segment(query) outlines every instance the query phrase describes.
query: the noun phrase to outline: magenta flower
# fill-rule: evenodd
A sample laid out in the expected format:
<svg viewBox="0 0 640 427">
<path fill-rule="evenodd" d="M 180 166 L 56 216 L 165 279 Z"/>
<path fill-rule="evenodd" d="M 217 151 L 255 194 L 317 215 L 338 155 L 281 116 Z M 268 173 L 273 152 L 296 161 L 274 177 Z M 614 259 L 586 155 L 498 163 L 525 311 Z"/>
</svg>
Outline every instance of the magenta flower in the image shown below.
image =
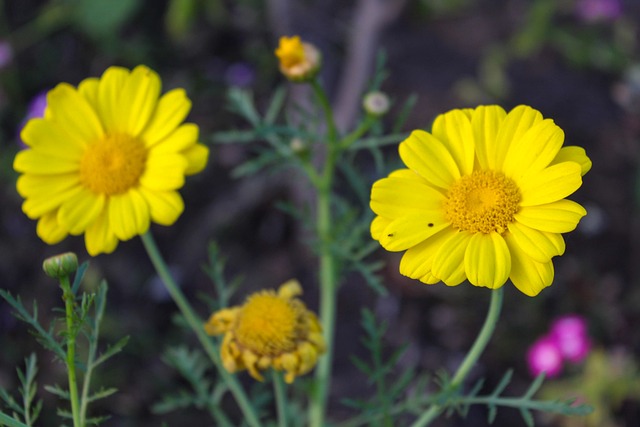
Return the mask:
<svg viewBox="0 0 640 427">
<path fill-rule="evenodd" d="M 587 331 L 587 327 L 585 319 L 578 315 L 568 315 L 557 319 L 552 325 L 549 336 L 555 341 L 564 359 L 574 363 L 578 363 L 585 359 L 589 352 L 591 346 Z"/>
<path fill-rule="evenodd" d="M 537 376 L 544 372 L 547 378 L 557 377 L 561 373 L 563 361 L 561 350 L 558 346 L 556 340 L 552 337 L 547 335 L 538 339 L 529 349 L 527 353 L 527 361 L 530 371 L 533 376 Z"/>
</svg>

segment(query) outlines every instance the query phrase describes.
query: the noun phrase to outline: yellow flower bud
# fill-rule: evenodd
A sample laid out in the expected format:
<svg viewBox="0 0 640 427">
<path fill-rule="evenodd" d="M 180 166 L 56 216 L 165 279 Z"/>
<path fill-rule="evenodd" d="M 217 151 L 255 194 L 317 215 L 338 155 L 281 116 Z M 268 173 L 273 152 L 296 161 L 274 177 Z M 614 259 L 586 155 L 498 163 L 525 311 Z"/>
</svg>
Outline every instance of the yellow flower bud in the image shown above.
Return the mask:
<svg viewBox="0 0 640 427">
<path fill-rule="evenodd" d="M 280 70 L 287 79 L 294 82 L 305 82 L 311 80 L 317 73 L 321 65 L 321 54 L 315 46 L 309 43 L 302 42 L 299 36 L 291 37 L 280 37 L 279 46 L 274 52 L 279 59 L 280 64 L 279 66 Z"/>
</svg>

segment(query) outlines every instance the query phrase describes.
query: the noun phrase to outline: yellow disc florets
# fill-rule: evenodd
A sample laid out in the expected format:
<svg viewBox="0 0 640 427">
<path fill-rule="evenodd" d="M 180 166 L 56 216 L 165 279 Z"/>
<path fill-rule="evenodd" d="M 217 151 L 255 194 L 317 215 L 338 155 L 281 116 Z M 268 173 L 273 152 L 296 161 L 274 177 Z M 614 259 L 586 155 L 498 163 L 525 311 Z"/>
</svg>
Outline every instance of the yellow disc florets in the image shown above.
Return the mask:
<svg viewBox="0 0 640 427">
<path fill-rule="evenodd" d="M 96 194 L 113 195 L 123 193 L 137 185 L 145 169 L 147 156 L 147 151 L 142 141 L 138 139 L 125 134 L 114 134 L 94 143 L 87 148 L 80 162 L 80 180 L 84 186 Z"/>
<path fill-rule="evenodd" d="M 518 212 L 521 197 L 520 192 L 516 184 L 502 173 L 489 170 L 480 170 L 461 178 L 451 186 L 444 203 L 444 208 L 446 217 L 456 229 L 468 231 L 472 233 L 483 233 L 487 234 L 495 231 L 501 234 L 505 232 L 509 223 L 514 222 L 514 214 Z"/>
<path fill-rule="evenodd" d="M 258 292 L 248 297 L 244 305 L 221 310 L 213 314 L 205 325 L 205 330 L 211 335 L 225 334 L 221 349 L 221 355 L 224 367 L 230 372 L 234 372 L 247 369 L 252 376 L 259 380 L 263 379 L 260 372 L 271 367 L 276 370 L 286 372 L 285 381 L 291 383 L 296 376 L 304 374 L 313 368 L 319 355 L 325 351 L 325 346 L 320 325 L 315 315 L 306 309 L 304 303 L 295 297 L 301 293 L 301 287 L 297 281 L 291 280 L 280 287 L 277 293 L 271 290 Z"/>
</svg>

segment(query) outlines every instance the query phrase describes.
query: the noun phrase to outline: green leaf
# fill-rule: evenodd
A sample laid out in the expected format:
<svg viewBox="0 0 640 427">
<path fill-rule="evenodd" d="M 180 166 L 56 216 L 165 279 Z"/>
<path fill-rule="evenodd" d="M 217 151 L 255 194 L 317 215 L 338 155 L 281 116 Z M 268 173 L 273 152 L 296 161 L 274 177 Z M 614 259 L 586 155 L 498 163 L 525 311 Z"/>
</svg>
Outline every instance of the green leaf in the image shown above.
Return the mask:
<svg viewBox="0 0 640 427">
<path fill-rule="evenodd" d="M 47 391 L 57 396 L 62 399 L 66 400 L 70 400 L 70 395 L 68 391 L 61 388 L 59 385 L 56 384 L 52 386 L 50 385 L 45 385 L 44 388 Z"/>
</svg>

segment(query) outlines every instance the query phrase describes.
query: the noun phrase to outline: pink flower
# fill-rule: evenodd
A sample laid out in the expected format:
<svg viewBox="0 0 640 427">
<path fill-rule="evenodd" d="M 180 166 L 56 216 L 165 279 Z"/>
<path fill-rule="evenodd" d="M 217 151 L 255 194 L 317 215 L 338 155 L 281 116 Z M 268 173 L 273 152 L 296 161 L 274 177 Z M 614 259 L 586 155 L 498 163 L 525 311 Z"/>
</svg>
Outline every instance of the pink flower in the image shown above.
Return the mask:
<svg viewBox="0 0 640 427">
<path fill-rule="evenodd" d="M 527 355 L 527 360 L 530 372 L 533 376 L 537 376 L 545 371 L 547 378 L 557 377 L 561 373 L 563 360 L 561 351 L 557 344 L 556 340 L 552 337 L 548 335 L 540 338 L 529 348 Z"/>
<path fill-rule="evenodd" d="M 578 0 L 576 7 L 576 11 L 579 17 L 586 22 L 590 23 L 612 21 L 618 18 L 622 13 L 622 6 L 620 0 Z"/>
<path fill-rule="evenodd" d="M 585 319 L 578 315 L 568 315 L 557 319 L 552 325 L 549 336 L 554 340 L 563 357 L 573 363 L 578 363 L 585 359 L 589 352 L 591 346 L 587 331 L 587 327 Z"/>
</svg>

